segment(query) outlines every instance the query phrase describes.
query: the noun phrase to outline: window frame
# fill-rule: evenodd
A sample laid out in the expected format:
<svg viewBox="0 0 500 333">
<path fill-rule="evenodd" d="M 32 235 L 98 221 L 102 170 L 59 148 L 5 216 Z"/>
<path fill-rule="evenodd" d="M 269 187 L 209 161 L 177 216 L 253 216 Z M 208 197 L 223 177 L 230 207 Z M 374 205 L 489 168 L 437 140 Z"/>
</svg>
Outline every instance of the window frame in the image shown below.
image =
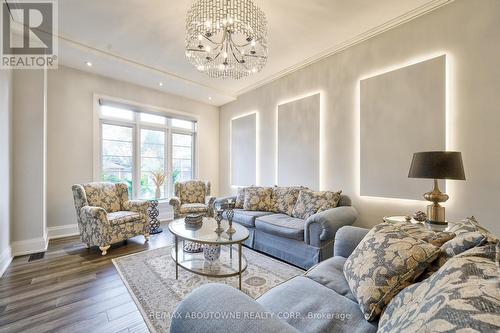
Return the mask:
<svg viewBox="0 0 500 333">
<path fill-rule="evenodd" d="M 173 146 L 172 134 L 183 134 L 192 136 L 191 158 L 192 178 L 196 179 L 198 175 L 197 165 L 198 157 L 198 117 L 178 111 L 143 105 L 110 97 L 94 94 L 94 104 L 93 108 L 94 124 L 94 130 L 93 177 L 94 181 L 102 181 L 102 165 L 103 149 L 102 128 L 103 124 L 131 127 L 133 132 L 132 198 L 133 199 L 141 199 L 141 170 L 142 166 L 141 137 L 142 129 L 149 130 L 164 131 L 164 164 L 167 175 L 167 180 L 164 185 L 164 200 L 174 195 L 174 184 L 172 180 L 173 164 L 172 148 Z M 117 103 L 122 108 L 134 112 L 133 120 L 129 120 L 112 117 L 104 117 L 101 112 L 102 100 L 108 103 Z M 156 124 L 140 120 L 140 114 L 142 113 L 165 117 L 165 124 Z M 193 130 L 184 128 L 172 127 L 172 118 L 186 120 L 193 122 Z"/>
</svg>

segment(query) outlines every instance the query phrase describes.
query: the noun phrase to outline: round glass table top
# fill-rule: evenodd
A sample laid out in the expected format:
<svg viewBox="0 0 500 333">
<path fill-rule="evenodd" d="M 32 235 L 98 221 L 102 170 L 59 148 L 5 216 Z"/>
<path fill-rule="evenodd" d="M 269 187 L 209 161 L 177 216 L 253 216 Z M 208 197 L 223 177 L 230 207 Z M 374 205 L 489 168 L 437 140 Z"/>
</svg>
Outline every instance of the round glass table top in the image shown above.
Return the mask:
<svg viewBox="0 0 500 333">
<path fill-rule="evenodd" d="M 171 233 L 183 239 L 208 244 L 231 244 L 243 242 L 245 240 L 249 237 L 249 232 L 247 228 L 234 222 L 232 225 L 236 232 L 229 234 L 225 231 L 216 234 L 217 222 L 212 218 L 203 217 L 202 225 L 195 227 L 186 224 L 183 219 L 173 220 L 168 226 Z M 229 224 L 227 220 L 223 220 L 221 223 L 221 228 L 226 231 L 229 227 Z"/>
</svg>

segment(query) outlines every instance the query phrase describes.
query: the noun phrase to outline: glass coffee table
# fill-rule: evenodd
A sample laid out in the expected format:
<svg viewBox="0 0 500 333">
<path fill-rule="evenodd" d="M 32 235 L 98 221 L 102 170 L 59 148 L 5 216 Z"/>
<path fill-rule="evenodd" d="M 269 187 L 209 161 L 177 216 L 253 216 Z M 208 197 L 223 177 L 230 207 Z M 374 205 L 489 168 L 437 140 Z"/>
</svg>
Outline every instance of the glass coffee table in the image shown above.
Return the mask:
<svg viewBox="0 0 500 333">
<path fill-rule="evenodd" d="M 249 236 L 249 232 L 247 228 L 238 224 L 232 223 L 235 229 L 235 233 L 229 234 L 224 231 L 218 233 L 215 231 L 217 227 L 217 222 L 212 218 L 203 218 L 203 222 L 201 226 L 197 227 L 192 227 L 186 224 L 183 219 L 174 220 L 168 225 L 170 232 L 175 236 L 175 244 L 171 254 L 172 258 L 176 264 L 176 279 L 178 279 L 178 266 L 195 274 L 211 277 L 226 278 L 226 277 L 239 276 L 239 288 L 241 291 L 242 279 L 242 274 L 247 267 L 247 261 L 242 252 L 242 244 Z M 179 248 L 179 242 L 184 240 L 197 242 L 205 245 L 216 245 L 227 248 L 227 251 L 221 251 L 220 258 L 215 262 L 208 262 L 205 258 L 203 253 L 188 253 Z M 221 222 L 221 226 L 225 231 L 229 226 L 228 221 L 224 220 Z M 237 258 L 233 258 L 233 245 L 237 245 Z"/>
</svg>

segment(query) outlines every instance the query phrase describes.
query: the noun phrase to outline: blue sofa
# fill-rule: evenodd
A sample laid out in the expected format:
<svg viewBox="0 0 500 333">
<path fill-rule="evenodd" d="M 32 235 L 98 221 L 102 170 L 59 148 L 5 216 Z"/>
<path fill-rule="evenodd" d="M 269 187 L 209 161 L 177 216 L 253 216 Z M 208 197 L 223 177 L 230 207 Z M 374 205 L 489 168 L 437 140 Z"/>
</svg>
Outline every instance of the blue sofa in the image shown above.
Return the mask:
<svg viewBox="0 0 500 333">
<path fill-rule="evenodd" d="M 345 195 L 341 195 L 338 207 L 317 213 L 304 220 L 280 213 L 265 211 L 250 211 L 242 209 L 235 209 L 233 221 L 248 228 L 250 235 L 244 244 L 249 247 L 287 262 L 304 269 L 308 269 L 318 263 L 332 256 L 334 237 L 337 230 L 343 226 L 351 225 L 357 220 L 357 211 L 351 205 L 351 199 Z M 235 196 L 216 199 L 215 206 L 219 205 L 229 200 L 236 200 Z"/>
<path fill-rule="evenodd" d="M 178 305 L 176 312 L 182 315 L 173 319 L 170 332 L 181 333 L 224 332 L 351 332 L 377 332 L 377 322 L 367 322 L 352 294 L 343 273 L 343 266 L 346 259 L 369 230 L 350 226 L 341 228 L 336 234 L 334 246 L 335 256 L 315 266 L 302 276 L 298 276 L 268 291 L 256 300 L 235 289 L 223 284 L 208 284 L 197 289 L 190 294 Z M 202 314 L 215 312 L 233 315 L 234 319 L 196 319 L 186 318 L 185 314 L 190 313 Z"/>
<path fill-rule="evenodd" d="M 334 257 L 320 263 L 301 276 L 295 277 L 271 289 L 255 300 L 235 289 L 223 284 L 208 284 L 193 291 L 177 306 L 176 315 L 171 324 L 171 332 L 180 333 L 225 332 L 239 333 L 250 332 L 268 333 L 283 332 L 309 332 L 313 333 L 328 332 L 374 332 L 385 333 L 420 332 L 500 332 L 500 300 L 498 274 L 498 259 L 500 255 L 500 239 L 478 225 L 463 223 L 452 231 L 457 236 L 441 246 L 442 254 L 448 259 L 429 275 L 425 275 L 398 293 L 386 306 L 380 318 L 370 322 L 366 320 L 344 276 L 344 263 L 369 230 L 350 226 L 343 227 L 335 234 Z"/>
</svg>

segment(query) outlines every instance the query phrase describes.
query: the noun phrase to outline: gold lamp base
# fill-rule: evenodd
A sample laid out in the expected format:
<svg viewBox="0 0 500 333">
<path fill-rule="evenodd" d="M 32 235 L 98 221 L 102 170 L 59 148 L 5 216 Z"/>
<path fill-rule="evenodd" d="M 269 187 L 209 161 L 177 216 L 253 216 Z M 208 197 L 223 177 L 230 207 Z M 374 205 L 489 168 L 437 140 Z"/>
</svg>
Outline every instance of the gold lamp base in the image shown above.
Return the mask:
<svg viewBox="0 0 500 333">
<path fill-rule="evenodd" d="M 433 204 L 427 206 L 427 218 L 428 218 L 427 222 L 431 224 L 446 225 L 447 223 L 445 217 L 445 208 L 438 203 L 447 201 L 450 197 L 448 195 L 440 191 L 437 179 L 434 179 L 434 188 L 432 192 L 428 192 L 424 194 L 424 198 L 429 201 L 433 202 Z"/>
</svg>

